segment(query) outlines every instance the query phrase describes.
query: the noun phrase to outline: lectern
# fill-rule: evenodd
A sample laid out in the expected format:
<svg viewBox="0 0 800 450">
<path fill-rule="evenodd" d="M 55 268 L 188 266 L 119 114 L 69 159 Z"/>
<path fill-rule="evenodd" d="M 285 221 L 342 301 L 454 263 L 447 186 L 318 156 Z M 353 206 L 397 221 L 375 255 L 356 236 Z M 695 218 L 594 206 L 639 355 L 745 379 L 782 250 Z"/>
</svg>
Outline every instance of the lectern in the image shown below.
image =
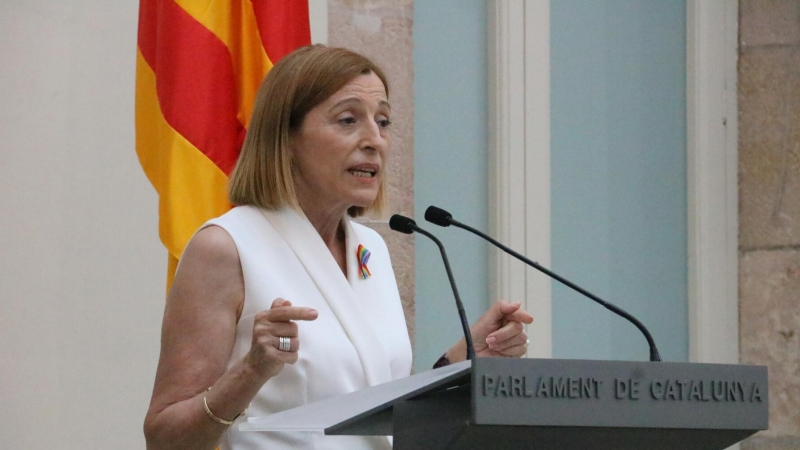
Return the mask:
<svg viewBox="0 0 800 450">
<path fill-rule="evenodd" d="M 767 368 L 761 366 L 680 363 L 488 358 L 478 358 L 391 382 L 262 418 L 249 418 L 239 429 L 257 432 L 282 431 L 321 431 L 333 435 L 393 435 L 395 450 L 419 449 L 595 449 L 604 450 L 649 449 L 724 449 L 768 426 Z"/>
</svg>

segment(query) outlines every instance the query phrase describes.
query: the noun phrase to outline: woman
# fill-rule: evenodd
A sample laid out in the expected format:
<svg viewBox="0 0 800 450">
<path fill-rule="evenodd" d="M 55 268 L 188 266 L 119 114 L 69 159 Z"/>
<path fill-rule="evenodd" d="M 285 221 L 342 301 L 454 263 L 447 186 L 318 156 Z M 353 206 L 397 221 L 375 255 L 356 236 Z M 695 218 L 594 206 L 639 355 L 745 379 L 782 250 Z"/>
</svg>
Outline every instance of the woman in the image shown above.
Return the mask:
<svg viewBox="0 0 800 450">
<path fill-rule="evenodd" d="M 259 90 L 248 133 L 230 183 L 230 197 L 235 209 L 201 227 L 186 248 L 168 297 L 162 329 L 162 349 L 151 402 L 144 426 L 149 449 L 241 449 L 326 448 L 359 449 L 391 448 L 386 437 L 332 437 L 314 433 L 244 433 L 229 425 L 247 408 L 250 416 L 262 416 L 407 376 L 411 367 L 411 350 L 397 288 L 385 244 L 377 233 L 348 219 L 367 213 L 382 213 L 386 200 L 386 160 L 390 151 L 388 87 L 384 73 L 367 58 L 343 49 L 312 46 L 296 50 L 272 68 Z M 471 329 L 479 356 L 521 356 L 528 340 L 521 326 L 533 319 L 516 304 L 497 302 Z M 457 362 L 466 358 L 463 340 L 446 352 L 443 361 Z"/>
</svg>

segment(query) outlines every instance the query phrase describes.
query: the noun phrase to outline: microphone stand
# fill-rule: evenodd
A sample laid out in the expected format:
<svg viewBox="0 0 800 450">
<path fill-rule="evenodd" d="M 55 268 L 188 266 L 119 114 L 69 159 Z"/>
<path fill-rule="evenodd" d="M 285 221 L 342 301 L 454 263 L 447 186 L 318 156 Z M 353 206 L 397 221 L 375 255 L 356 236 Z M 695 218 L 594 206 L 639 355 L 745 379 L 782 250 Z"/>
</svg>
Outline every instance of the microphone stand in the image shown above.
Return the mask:
<svg viewBox="0 0 800 450">
<path fill-rule="evenodd" d="M 415 232 L 422 234 L 432 240 L 439 248 L 449 280 L 455 299 L 467 347 L 467 360 L 475 360 L 475 352 L 468 321 L 454 278 L 445 249 L 440 240 L 430 233 L 416 225 L 415 221 L 404 216 L 398 215 L 393 215 L 390 220 L 389 224 L 391 229 L 407 234 Z"/>
<path fill-rule="evenodd" d="M 431 205 L 426 212 L 425 217 L 429 222 L 442 226 L 447 226 L 452 225 L 477 235 L 488 241 L 508 254 L 576 291 L 596 302 L 612 312 L 624 318 L 634 324 L 642 333 L 648 342 L 650 355 L 650 361 L 655 362 L 662 361 L 656 346 L 655 342 L 648 330 L 639 320 L 621 308 L 611 303 L 604 300 L 522 255 L 502 244 L 486 234 L 472 227 L 454 220 L 451 214 L 446 211 Z"/>
</svg>

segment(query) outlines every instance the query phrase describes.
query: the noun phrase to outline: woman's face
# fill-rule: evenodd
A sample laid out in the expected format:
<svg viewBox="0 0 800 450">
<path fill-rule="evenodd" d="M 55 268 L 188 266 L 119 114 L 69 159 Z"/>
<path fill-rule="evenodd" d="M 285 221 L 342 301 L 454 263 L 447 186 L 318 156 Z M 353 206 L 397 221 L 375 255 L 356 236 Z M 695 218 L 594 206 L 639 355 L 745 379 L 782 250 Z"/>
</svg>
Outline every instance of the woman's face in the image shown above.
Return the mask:
<svg viewBox="0 0 800 450">
<path fill-rule="evenodd" d="M 384 175 L 386 158 L 390 147 L 389 129 L 390 121 L 390 108 L 383 83 L 376 74 L 359 75 L 326 100 L 309 111 L 305 117 L 300 128 L 291 138 L 292 163 L 298 198 L 304 209 L 311 208 L 318 210 L 345 210 L 352 206 L 368 207 L 376 199 L 381 179 Z"/>
</svg>

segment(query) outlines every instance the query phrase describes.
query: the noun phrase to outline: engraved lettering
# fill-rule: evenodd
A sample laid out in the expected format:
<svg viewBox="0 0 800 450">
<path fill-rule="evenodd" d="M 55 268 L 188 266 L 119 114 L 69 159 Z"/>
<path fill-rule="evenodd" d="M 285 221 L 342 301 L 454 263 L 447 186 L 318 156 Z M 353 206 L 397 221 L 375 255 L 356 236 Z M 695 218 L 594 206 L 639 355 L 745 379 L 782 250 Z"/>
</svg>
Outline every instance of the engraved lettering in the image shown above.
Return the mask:
<svg viewBox="0 0 800 450">
<path fill-rule="evenodd" d="M 725 399 L 725 391 L 726 389 L 725 382 L 720 380 L 715 380 L 712 382 L 713 388 L 713 397 L 715 401 L 720 401 Z"/>
<path fill-rule="evenodd" d="M 604 381 L 591 377 L 570 377 L 514 375 L 494 375 L 482 374 L 483 396 L 530 398 L 536 397 L 574 399 L 585 398 L 601 399 L 601 388 Z M 624 378 L 617 378 L 613 389 L 617 399 L 626 399 L 639 400 L 644 390 L 643 381 Z M 651 392 L 655 399 L 658 386 L 651 387 Z M 655 381 L 656 386 L 660 383 L 663 389 L 663 382 Z M 663 396 L 663 393 L 657 394 Z"/>
<path fill-rule="evenodd" d="M 757 384 L 753 383 L 752 391 L 750 399 L 751 402 L 755 401 L 762 402 L 762 397 L 761 392 Z"/>
<path fill-rule="evenodd" d="M 634 400 L 638 400 L 640 395 L 640 381 L 638 380 L 631 380 L 630 383 L 630 399 Z"/>
<path fill-rule="evenodd" d="M 707 381 L 703 380 L 702 382 L 701 380 L 702 401 L 707 401 L 711 400 L 711 383 Z"/>
<path fill-rule="evenodd" d="M 680 386 L 679 400 L 686 400 L 688 397 L 689 392 L 688 391 L 687 386 L 689 385 L 689 381 L 685 380 L 679 380 L 678 383 Z"/>
<path fill-rule="evenodd" d="M 523 397 L 523 382 L 522 378 L 518 377 L 511 377 L 511 396 Z"/>
<path fill-rule="evenodd" d="M 537 397 L 549 397 L 549 386 L 545 377 L 541 377 L 539 382 L 539 386 L 537 390 Z"/>
<path fill-rule="evenodd" d="M 507 381 L 507 377 L 503 376 L 498 380 L 498 385 L 497 389 L 496 396 L 499 396 L 508 397 L 510 393 L 509 392 L 509 382 Z"/>
<path fill-rule="evenodd" d="M 663 399 L 664 395 L 664 383 L 658 379 L 654 379 L 651 384 L 651 395 L 654 399 L 659 400 Z"/>
<path fill-rule="evenodd" d="M 592 389 L 594 385 L 593 381 L 595 381 L 591 378 L 586 378 L 588 379 L 583 379 L 581 385 L 581 397 L 590 398 L 592 397 Z"/>
<path fill-rule="evenodd" d="M 567 384 L 566 380 L 561 377 L 559 377 L 557 381 L 552 377 L 552 398 L 558 398 L 558 397 L 562 398 L 566 397 L 567 391 Z"/>
<path fill-rule="evenodd" d="M 727 388 L 728 386 L 726 400 L 729 401 L 737 401 L 738 390 L 737 386 L 735 382 L 729 382 L 731 383 L 727 383 Z"/>
<path fill-rule="evenodd" d="M 496 381 L 494 377 L 488 375 L 484 375 L 484 396 L 488 396 L 491 392 L 493 392 L 496 386 Z"/>
<path fill-rule="evenodd" d="M 580 379 L 576 378 L 568 377 L 569 394 L 569 398 L 576 398 L 580 397 Z"/>
<path fill-rule="evenodd" d="M 687 380 L 673 379 L 669 380 L 651 379 L 648 392 L 653 400 L 661 400 L 692 401 L 703 402 L 713 401 L 720 402 L 748 402 L 763 401 L 764 397 L 763 390 L 755 383 L 747 383 L 735 380 L 727 380 L 695 379 Z M 637 380 L 616 379 L 615 390 L 617 398 L 623 398 L 627 395 L 631 399 L 638 398 Z"/>
<path fill-rule="evenodd" d="M 692 400 L 701 400 L 701 392 L 700 385 L 697 381 L 693 381 L 692 384 L 690 398 Z"/>
<path fill-rule="evenodd" d="M 678 384 L 673 380 L 668 380 L 667 382 L 665 395 L 664 399 L 680 400 L 679 393 Z"/>
<path fill-rule="evenodd" d="M 621 399 L 628 395 L 629 386 L 627 381 L 623 379 L 617 378 L 615 380 L 615 396 L 617 399 Z"/>
</svg>

